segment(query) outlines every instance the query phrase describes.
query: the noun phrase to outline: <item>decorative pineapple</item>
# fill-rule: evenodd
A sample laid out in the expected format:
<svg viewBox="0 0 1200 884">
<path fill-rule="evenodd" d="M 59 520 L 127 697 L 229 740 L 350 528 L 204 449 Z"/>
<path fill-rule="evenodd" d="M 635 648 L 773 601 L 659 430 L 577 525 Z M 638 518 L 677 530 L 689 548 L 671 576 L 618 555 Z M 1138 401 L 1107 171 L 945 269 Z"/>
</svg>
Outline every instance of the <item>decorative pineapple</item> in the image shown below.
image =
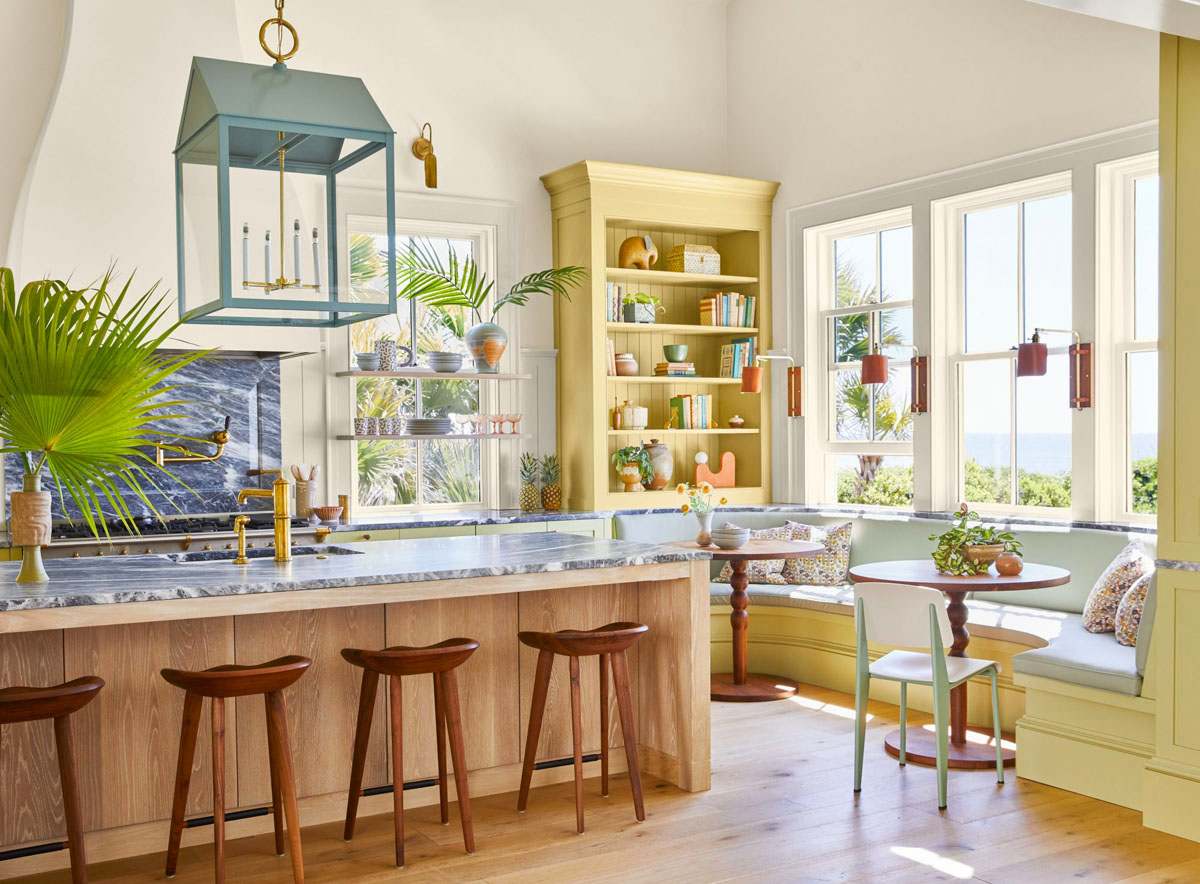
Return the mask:
<svg viewBox="0 0 1200 884">
<path fill-rule="evenodd" d="M 520 462 L 520 470 L 521 486 L 519 496 L 519 508 L 524 511 L 533 511 L 538 508 L 539 498 L 537 484 L 541 470 L 538 459 L 531 453 L 526 452 L 522 454 Z"/>
<path fill-rule="evenodd" d="M 561 469 L 557 455 L 551 454 L 543 458 L 541 466 L 541 479 L 542 483 L 541 498 L 543 509 L 547 511 L 557 511 L 561 508 L 562 495 L 560 481 Z"/>
</svg>

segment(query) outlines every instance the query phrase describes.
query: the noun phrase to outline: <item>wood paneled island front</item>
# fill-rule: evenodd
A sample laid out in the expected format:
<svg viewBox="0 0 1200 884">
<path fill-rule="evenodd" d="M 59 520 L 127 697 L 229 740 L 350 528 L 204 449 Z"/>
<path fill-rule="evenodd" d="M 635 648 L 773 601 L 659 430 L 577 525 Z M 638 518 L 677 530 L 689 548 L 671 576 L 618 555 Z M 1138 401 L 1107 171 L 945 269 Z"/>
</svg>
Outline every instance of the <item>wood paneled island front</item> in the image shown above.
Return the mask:
<svg viewBox="0 0 1200 884">
<path fill-rule="evenodd" d="M 709 788 L 709 565 L 707 553 L 633 542 L 542 533 L 391 541 L 297 557 L 286 565 L 259 558 L 246 565 L 158 556 L 48 561 L 49 584 L 15 584 L 17 564 L 0 565 L 0 686 L 52 684 L 94 674 L 108 682 L 96 701 L 74 717 L 88 858 L 92 862 L 165 850 L 183 697 L 159 676 L 161 668 L 201 669 L 226 663 L 252 664 L 290 653 L 313 659 L 311 670 L 287 694 L 301 821 L 305 826 L 343 818 L 361 674 L 340 657 L 342 647 L 380 648 L 398 644 L 422 645 L 461 635 L 479 640 L 480 648 L 459 673 L 469 786 L 475 795 L 517 790 L 537 654 L 517 641 L 518 630 L 589 629 L 613 621 L 640 621 L 650 630 L 629 654 L 642 771 L 693 792 Z M 0 745 L 0 851 L 60 841 L 65 829 L 50 722 L 5 726 Z M 230 703 L 226 728 L 226 792 L 230 811 L 269 807 L 271 797 L 262 699 L 250 696 Z M 406 681 L 403 714 L 406 782 L 436 778 L 432 684 L 425 678 Z M 553 672 L 538 759 L 568 758 L 572 752 L 567 667 Z M 391 783 L 386 734 L 386 691 L 379 692 L 364 787 Z M 600 746 L 597 658 L 582 659 L 585 753 Z M 211 751 L 199 740 L 187 813 L 206 818 L 211 812 Z M 65 850 L 0 862 L 0 880 L 68 865 Z M 271 817 L 265 814 L 228 822 L 228 838 L 271 831 Z M 389 794 L 365 796 L 360 815 L 390 811 Z M 437 803 L 437 786 L 407 791 L 408 806 Z M 533 785 L 570 779 L 568 765 L 537 771 Z M 211 842 L 210 825 L 185 828 L 183 845 Z M 609 746 L 622 745 L 615 704 L 610 720 Z M 610 753 L 613 771 L 624 770 L 623 752 Z"/>
</svg>

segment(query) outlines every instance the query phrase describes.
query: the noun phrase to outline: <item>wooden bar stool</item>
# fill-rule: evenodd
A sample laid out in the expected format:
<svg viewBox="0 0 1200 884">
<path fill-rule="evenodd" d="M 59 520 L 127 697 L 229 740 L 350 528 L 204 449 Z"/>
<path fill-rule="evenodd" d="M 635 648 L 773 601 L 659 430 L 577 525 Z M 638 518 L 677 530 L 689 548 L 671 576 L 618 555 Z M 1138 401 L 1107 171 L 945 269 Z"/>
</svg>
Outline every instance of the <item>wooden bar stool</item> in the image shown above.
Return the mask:
<svg viewBox="0 0 1200 884">
<path fill-rule="evenodd" d="M 86 860 L 73 732 L 70 716 L 91 702 L 106 683 L 99 677 L 85 676 L 57 686 L 38 688 L 19 686 L 0 689 L 0 725 L 21 723 L 53 719 L 69 850 L 72 882 L 78 884 L 86 882 Z"/>
<path fill-rule="evenodd" d="M 203 699 L 211 698 L 214 851 L 215 859 L 215 880 L 220 884 L 225 882 L 225 759 L 224 740 L 226 699 L 263 693 L 265 702 L 276 855 L 284 855 L 283 815 L 285 809 L 294 882 L 304 884 L 304 873 L 299 822 L 285 700 L 282 691 L 301 677 L 313 662 L 305 656 L 290 655 L 257 665 L 223 665 L 200 671 L 161 669 L 161 674 L 167 682 L 186 691 L 166 863 L 166 877 L 173 877 L 176 870 Z"/>
<path fill-rule="evenodd" d="M 626 652 L 648 630 L 648 626 L 629 622 L 616 622 L 588 631 L 562 630 L 554 633 L 521 632 L 517 635 L 521 642 L 539 650 L 517 809 L 522 813 L 526 809 L 538 742 L 555 654 L 569 657 L 577 830 L 581 835 L 584 831 L 582 776 L 582 719 L 579 656 L 599 655 L 600 670 L 601 793 L 608 797 L 608 670 L 610 666 L 615 687 L 636 816 L 639 822 L 645 820 Z"/>
<path fill-rule="evenodd" d="M 445 745 L 448 730 L 466 853 L 473 854 L 475 850 L 456 674 L 454 670 L 465 662 L 479 646 L 478 642 L 468 638 L 453 638 L 425 647 L 396 646 L 377 651 L 348 648 L 340 652 L 348 662 L 363 669 L 344 835 L 346 842 L 353 838 L 379 676 L 388 676 L 396 867 L 404 867 L 402 691 L 401 676 L 433 675 L 441 823 L 449 824 Z"/>
</svg>

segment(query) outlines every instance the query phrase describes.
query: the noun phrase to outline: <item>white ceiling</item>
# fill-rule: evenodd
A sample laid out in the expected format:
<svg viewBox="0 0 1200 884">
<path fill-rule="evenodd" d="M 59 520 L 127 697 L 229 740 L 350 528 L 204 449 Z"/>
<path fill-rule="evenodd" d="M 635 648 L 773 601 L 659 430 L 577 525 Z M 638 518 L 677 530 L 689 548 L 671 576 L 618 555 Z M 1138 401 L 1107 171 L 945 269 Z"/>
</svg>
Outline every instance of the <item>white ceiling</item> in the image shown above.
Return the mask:
<svg viewBox="0 0 1200 884">
<path fill-rule="evenodd" d="M 1200 0 L 1031 0 L 1037 3 L 1153 30 L 1200 40 Z"/>
</svg>

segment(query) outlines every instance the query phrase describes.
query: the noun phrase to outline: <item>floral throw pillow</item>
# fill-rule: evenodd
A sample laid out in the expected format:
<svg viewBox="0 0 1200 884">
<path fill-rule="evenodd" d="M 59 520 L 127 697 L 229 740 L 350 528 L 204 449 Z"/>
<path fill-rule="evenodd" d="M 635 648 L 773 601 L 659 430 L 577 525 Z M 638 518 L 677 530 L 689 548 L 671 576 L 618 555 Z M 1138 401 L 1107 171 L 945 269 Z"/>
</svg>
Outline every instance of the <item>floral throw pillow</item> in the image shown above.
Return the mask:
<svg viewBox="0 0 1200 884">
<path fill-rule="evenodd" d="M 783 585 L 788 582 L 781 576 L 786 560 L 769 560 L 763 561 L 749 560 L 747 564 L 747 574 L 750 584 L 766 584 Z M 751 530 L 752 539 L 766 539 L 789 540 L 792 536 L 792 530 L 785 525 L 772 528 Z M 718 582 L 729 583 L 732 575 L 732 565 L 727 561 L 716 579 Z"/>
<path fill-rule="evenodd" d="M 1083 612 L 1083 624 L 1088 631 L 1094 633 L 1111 632 L 1115 631 L 1117 614 L 1122 598 L 1139 579 L 1153 571 L 1154 567 L 1153 559 L 1148 555 L 1140 540 L 1133 540 L 1119 553 L 1100 576 L 1088 597 Z"/>
<path fill-rule="evenodd" d="M 816 526 L 788 521 L 785 525 L 791 529 L 791 539 L 817 542 L 825 545 L 825 551 L 813 556 L 785 560 L 782 575 L 785 583 L 804 585 L 836 585 L 846 582 L 850 555 L 852 523 L 848 522 L 832 526 Z"/>
<path fill-rule="evenodd" d="M 1131 647 L 1135 646 L 1148 588 L 1154 574 L 1149 572 L 1134 582 L 1119 603 L 1115 623 L 1116 638 L 1119 644 Z"/>
</svg>

